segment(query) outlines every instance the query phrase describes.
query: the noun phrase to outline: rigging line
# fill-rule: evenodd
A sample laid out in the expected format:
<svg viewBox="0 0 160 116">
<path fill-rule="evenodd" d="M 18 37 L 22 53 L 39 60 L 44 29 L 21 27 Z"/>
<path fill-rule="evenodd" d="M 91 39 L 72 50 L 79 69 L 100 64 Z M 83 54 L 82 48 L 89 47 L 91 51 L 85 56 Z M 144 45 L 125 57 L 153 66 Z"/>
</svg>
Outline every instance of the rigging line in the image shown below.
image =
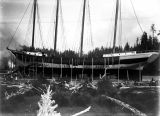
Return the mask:
<svg viewBox="0 0 160 116">
<path fill-rule="evenodd" d="M 48 38 L 50 38 L 52 41 L 50 48 L 53 49 L 53 46 L 51 45 L 54 45 L 54 38 L 53 40 L 54 36 L 53 32 L 55 32 L 54 28 L 55 30 L 55 21 L 54 20 L 56 19 L 53 18 L 55 14 L 54 10 L 55 11 L 54 9 L 56 9 L 56 5 L 54 4 L 54 0 L 53 2 L 52 5 L 53 3 L 53 8 L 51 8 L 52 13 L 51 11 L 51 17 L 50 22 L 47 23 L 51 23 L 49 27 L 48 28 L 48 32 L 47 30 L 48 34 L 47 32 Z M 53 22 L 53 23 L 52 24 L 52 22 Z"/>
<path fill-rule="evenodd" d="M 91 18 L 90 9 L 89 0 L 88 1 L 88 12 L 89 18 L 90 28 L 90 32 L 91 36 L 90 34 L 91 38 L 91 44 L 94 49 L 93 39 L 92 32 L 92 27 Z"/>
<path fill-rule="evenodd" d="M 13 35 L 10 40 L 8 45 L 7 46 L 8 48 L 13 39 L 21 23 L 29 7 L 31 2 L 31 0 L 30 0 L 24 13 L 22 16 L 23 17 L 19 20 L 21 21 L 19 22 L 17 27 Z"/>
<path fill-rule="evenodd" d="M 140 23 L 136 14 L 136 12 L 134 6 L 132 2 L 132 0 L 130 0 L 132 6 L 133 12 L 134 10 L 134 14 L 136 18 L 136 19 L 141 31 L 142 31 L 142 34 L 144 32 L 141 25 L 140 24 Z"/>
<path fill-rule="evenodd" d="M 37 9 L 38 21 L 40 34 L 40 38 L 42 42 L 42 46 L 44 49 L 44 42 L 43 44 L 42 34 L 40 21 L 39 8 L 38 3 L 37 5 Z"/>
<path fill-rule="evenodd" d="M 28 24 L 27 31 L 25 37 L 23 45 L 24 44 L 25 44 L 28 33 L 30 29 L 30 25 L 32 16 L 33 10 L 33 5 L 31 11 L 31 12 Z"/>
</svg>

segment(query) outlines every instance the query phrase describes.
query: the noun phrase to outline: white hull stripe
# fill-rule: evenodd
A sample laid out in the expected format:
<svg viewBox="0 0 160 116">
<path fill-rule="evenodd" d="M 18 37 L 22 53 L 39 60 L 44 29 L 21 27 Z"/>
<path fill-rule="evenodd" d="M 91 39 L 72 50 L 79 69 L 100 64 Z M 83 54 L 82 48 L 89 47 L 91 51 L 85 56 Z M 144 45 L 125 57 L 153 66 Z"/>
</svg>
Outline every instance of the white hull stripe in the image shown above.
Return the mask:
<svg viewBox="0 0 160 116">
<path fill-rule="evenodd" d="M 139 54 L 131 55 L 121 56 L 120 55 L 120 60 L 133 59 L 145 58 L 149 58 L 152 54 L 150 53 L 146 54 L 146 53 L 141 54 L 143 53 Z"/>
</svg>

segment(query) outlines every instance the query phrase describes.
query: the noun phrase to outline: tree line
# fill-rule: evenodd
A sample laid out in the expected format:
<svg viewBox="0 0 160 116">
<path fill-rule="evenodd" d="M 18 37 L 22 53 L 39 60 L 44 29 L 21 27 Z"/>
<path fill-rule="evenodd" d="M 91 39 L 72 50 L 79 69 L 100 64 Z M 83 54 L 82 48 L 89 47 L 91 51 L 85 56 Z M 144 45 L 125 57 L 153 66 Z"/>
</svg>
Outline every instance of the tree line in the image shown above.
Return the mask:
<svg viewBox="0 0 160 116">
<path fill-rule="evenodd" d="M 142 51 L 140 52 L 154 51 L 159 50 L 160 41 L 159 43 L 158 38 L 159 34 L 160 36 L 160 30 L 159 33 L 156 35 L 155 36 L 157 29 L 156 31 L 155 26 L 153 23 L 151 26 L 151 29 L 150 29 L 152 33 L 152 35 L 149 35 L 145 32 L 143 32 L 142 36 L 139 38 L 137 38 L 136 43 L 133 47 L 128 44 L 128 41 L 126 44 L 124 48 L 125 51 L 130 51 L 128 50 L 135 51 L 139 51 L 137 52 Z"/>
</svg>

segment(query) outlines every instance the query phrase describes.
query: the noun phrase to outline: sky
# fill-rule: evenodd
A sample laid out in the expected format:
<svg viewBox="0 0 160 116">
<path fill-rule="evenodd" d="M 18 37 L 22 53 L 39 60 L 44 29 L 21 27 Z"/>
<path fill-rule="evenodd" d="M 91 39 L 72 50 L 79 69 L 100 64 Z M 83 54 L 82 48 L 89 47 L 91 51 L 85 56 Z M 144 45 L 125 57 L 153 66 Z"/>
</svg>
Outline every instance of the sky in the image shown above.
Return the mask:
<svg viewBox="0 0 160 116">
<path fill-rule="evenodd" d="M 17 48 L 20 44 L 31 45 L 32 25 L 31 15 L 33 0 L 0 0 L 0 30 L 1 50 L 10 44 L 10 48 Z M 102 47 L 100 46 L 109 47 L 113 47 L 113 38 L 114 22 L 115 12 L 116 0 L 88 0 L 87 2 L 85 23 L 84 30 L 84 52 L 91 50 L 96 47 Z M 61 0 L 61 8 L 59 16 L 58 39 L 57 44 L 57 48 L 60 52 L 66 49 L 71 49 L 78 52 L 80 44 L 81 24 L 82 14 L 83 0 Z M 38 0 L 39 16 L 39 20 L 36 21 L 35 47 L 54 48 L 54 34 L 55 14 L 56 0 Z M 118 33 L 116 43 L 116 45 L 120 45 L 124 46 L 127 41 L 130 45 L 134 45 L 137 37 L 141 37 L 142 32 L 137 22 L 130 0 L 121 0 L 121 11 L 122 27 L 118 25 Z M 155 24 L 156 29 L 160 30 L 160 0 L 132 0 L 133 5 L 140 24 L 143 30 L 150 34 L 151 34 L 150 28 L 152 24 Z M 120 37 L 120 28 L 122 33 Z"/>
</svg>

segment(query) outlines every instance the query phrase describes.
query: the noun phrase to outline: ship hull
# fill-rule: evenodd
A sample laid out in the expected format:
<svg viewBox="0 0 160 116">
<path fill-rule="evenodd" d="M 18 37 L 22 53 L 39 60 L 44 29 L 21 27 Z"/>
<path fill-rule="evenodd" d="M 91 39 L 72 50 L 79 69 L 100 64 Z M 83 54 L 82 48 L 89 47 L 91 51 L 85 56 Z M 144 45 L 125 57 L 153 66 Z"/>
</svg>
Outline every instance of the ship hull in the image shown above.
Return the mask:
<svg viewBox="0 0 160 116">
<path fill-rule="evenodd" d="M 81 58 L 77 59 L 63 58 L 52 57 L 40 56 L 36 56 L 32 54 L 27 54 L 24 52 L 22 52 L 14 50 L 10 50 L 14 55 L 16 59 L 16 65 L 22 67 L 35 67 L 40 70 L 49 70 L 51 71 L 46 71 L 44 72 L 49 72 L 49 74 L 51 74 L 53 70 L 57 73 L 61 72 L 62 69 L 67 72 L 68 70 L 71 71 L 71 69 L 78 73 L 82 73 L 82 70 L 85 70 L 86 73 L 92 73 L 93 68 L 94 70 L 95 71 L 104 72 L 105 69 L 110 70 L 122 69 L 129 70 L 143 70 L 144 65 L 145 65 L 152 62 L 158 57 L 158 53 L 154 52 L 146 53 L 142 53 L 129 55 L 125 55 L 113 56 L 113 53 L 112 56 L 105 57 L 105 55 L 101 58 L 97 59 L 93 59 L 93 61 L 92 63 L 92 59 L 87 59 Z"/>
<path fill-rule="evenodd" d="M 143 70 L 144 65 L 145 65 L 154 61 L 154 60 L 158 58 L 159 54 L 160 53 L 154 52 L 149 52 L 147 53 L 122 53 L 116 54 L 118 53 L 114 54 L 106 54 L 106 55 L 104 54 L 103 56 L 106 61 L 107 63 L 108 61 L 108 66 L 107 64 L 106 68 L 111 69 L 126 69 L 139 70 Z"/>
</svg>

